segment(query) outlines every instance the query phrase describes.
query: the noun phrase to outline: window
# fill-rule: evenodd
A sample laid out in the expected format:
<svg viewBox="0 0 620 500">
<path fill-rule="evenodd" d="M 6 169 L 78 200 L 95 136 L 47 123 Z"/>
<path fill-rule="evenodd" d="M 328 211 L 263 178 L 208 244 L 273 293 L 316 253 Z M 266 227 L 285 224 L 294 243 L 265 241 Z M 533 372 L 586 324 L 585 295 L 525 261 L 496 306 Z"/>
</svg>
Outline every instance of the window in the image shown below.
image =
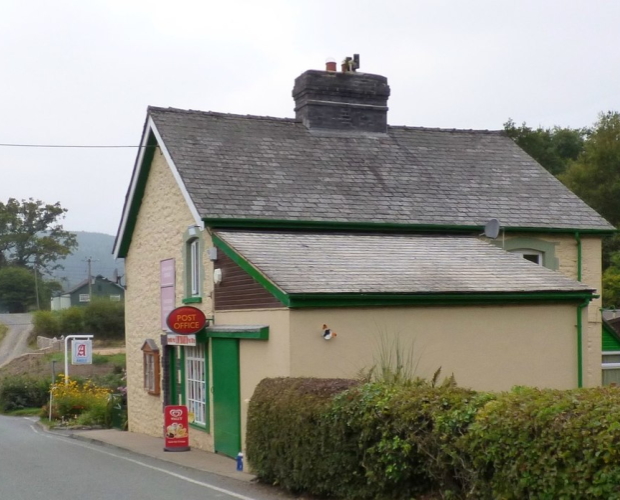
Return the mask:
<svg viewBox="0 0 620 500">
<path fill-rule="evenodd" d="M 603 386 L 616 385 L 620 385 L 620 351 L 604 351 L 602 354 L 602 382 Z"/>
<path fill-rule="evenodd" d="M 523 258 L 534 263 L 543 266 L 543 252 L 535 250 L 529 249 L 516 249 L 511 251 L 511 253 L 521 254 Z"/>
<path fill-rule="evenodd" d="M 188 412 L 193 415 L 193 422 L 198 425 L 207 426 L 206 403 L 206 397 L 207 393 L 206 389 L 205 352 L 205 344 L 198 344 L 197 346 L 189 347 L 185 347 L 185 368 L 186 390 L 186 403 L 188 408 Z"/>
<path fill-rule="evenodd" d="M 79 294 L 79 302 L 90 302 L 90 295 L 88 294 Z"/>
<path fill-rule="evenodd" d="M 160 395 L 160 358 L 159 349 L 153 339 L 147 339 L 142 346 L 143 356 L 143 372 L 144 388 L 150 395 Z"/>
<path fill-rule="evenodd" d="M 193 239 L 190 243 L 189 247 L 190 255 L 190 268 L 189 270 L 190 274 L 191 292 L 191 296 L 200 296 L 200 262 L 199 239 Z"/>
<path fill-rule="evenodd" d="M 121 301 L 121 295 L 110 295 L 110 301 Z"/>
</svg>

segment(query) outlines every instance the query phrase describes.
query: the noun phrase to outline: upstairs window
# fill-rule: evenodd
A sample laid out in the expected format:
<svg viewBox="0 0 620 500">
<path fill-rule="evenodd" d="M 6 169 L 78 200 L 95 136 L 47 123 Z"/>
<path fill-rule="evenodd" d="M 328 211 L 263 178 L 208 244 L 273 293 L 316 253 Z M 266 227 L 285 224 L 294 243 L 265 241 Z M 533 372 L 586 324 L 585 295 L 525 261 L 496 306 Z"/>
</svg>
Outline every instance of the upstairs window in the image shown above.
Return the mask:
<svg viewBox="0 0 620 500">
<path fill-rule="evenodd" d="M 189 262 L 190 284 L 190 288 L 191 296 L 195 297 L 200 295 L 200 262 L 199 239 L 192 239 L 189 244 Z"/>
</svg>

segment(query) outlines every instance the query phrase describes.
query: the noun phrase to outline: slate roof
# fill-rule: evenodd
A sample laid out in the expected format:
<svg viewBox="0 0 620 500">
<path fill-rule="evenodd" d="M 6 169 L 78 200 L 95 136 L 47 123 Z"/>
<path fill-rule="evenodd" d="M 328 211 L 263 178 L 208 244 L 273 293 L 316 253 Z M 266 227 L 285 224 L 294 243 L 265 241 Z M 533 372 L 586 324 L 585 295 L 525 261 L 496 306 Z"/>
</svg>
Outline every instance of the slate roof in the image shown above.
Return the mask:
<svg viewBox="0 0 620 500">
<path fill-rule="evenodd" d="M 272 282 L 288 294 L 315 293 L 405 293 L 409 294 L 460 293 L 584 292 L 592 291 L 591 287 L 570 279 L 561 274 L 530 262 L 518 255 L 509 253 L 494 245 L 474 237 L 454 236 L 346 234 L 219 230 L 214 233 Z"/>
<path fill-rule="evenodd" d="M 301 123 L 291 119 L 246 116 L 150 107 L 149 112 L 201 218 L 256 219 L 438 225 L 483 226 L 492 218 L 498 218 L 504 227 L 523 227 L 610 230 L 614 228 L 565 187 L 501 132 L 452 130 L 400 127 L 390 127 L 387 134 L 349 134 L 310 131 Z"/>
</svg>

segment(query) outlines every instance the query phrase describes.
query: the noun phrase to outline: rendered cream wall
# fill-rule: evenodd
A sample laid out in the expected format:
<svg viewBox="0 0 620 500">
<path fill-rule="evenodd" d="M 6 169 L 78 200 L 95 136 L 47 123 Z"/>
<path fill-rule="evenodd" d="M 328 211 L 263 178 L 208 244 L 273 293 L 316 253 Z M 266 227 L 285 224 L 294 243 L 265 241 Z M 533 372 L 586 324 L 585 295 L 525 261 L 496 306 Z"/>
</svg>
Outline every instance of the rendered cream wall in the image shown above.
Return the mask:
<svg viewBox="0 0 620 500">
<path fill-rule="evenodd" d="M 585 387 L 597 386 L 601 384 L 601 347 L 602 343 L 601 334 L 602 323 L 600 309 L 602 305 L 602 301 L 600 297 L 590 302 L 587 311 L 587 315 L 584 319 L 583 346 L 584 365 L 583 370 L 583 383 Z M 571 278 L 577 280 L 578 274 L 578 256 L 577 241 L 574 235 L 566 234 L 551 234 L 532 233 L 518 235 L 514 237 L 528 237 L 538 239 L 555 244 L 555 255 L 559 262 L 559 271 Z M 599 296 L 602 290 L 602 252 L 601 237 L 581 235 L 582 251 L 582 282 L 596 289 Z M 513 236 L 506 236 L 507 241 Z"/>
<path fill-rule="evenodd" d="M 245 449 L 245 440 L 248 404 L 258 383 L 263 379 L 269 377 L 284 377 L 290 375 L 290 349 L 289 334 L 290 328 L 289 317 L 290 313 L 287 308 L 277 309 L 216 312 L 215 320 L 217 326 L 230 325 L 269 325 L 269 341 L 261 340 L 239 339 L 240 366 L 241 430 L 242 440 L 242 448 Z"/>
<path fill-rule="evenodd" d="M 159 148 L 155 153 L 129 251 L 125 261 L 128 286 L 126 296 L 126 327 L 129 430 L 155 436 L 162 436 L 163 418 L 163 396 L 151 396 L 143 388 L 143 360 L 141 348 L 146 338 L 154 339 L 161 350 L 160 337 L 162 333 L 160 321 L 160 260 L 174 258 L 176 266 L 176 303 L 180 306 L 183 296 L 183 235 L 188 226 L 195 223 L 182 194 Z M 212 446 L 210 434 L 191 430 L 190 435 L 190 446 L 208 449 Z M 209 297 L 203 297 L 203 304 L 197 304 L 207 315 L 211 315 L 212 305 Z M 204 263 L 207 277 L 213 275 L 208 270 L 211 263 L 206 259 Z M 204 247 L 210 244 L 207 236 Z"/>
<path fill-rule="evenodd" d="M 291 311 L 291 376 L 305 376 L 351 378 L 375 365 L 381 366 L 380 349 L 391 346 L 396 337 L 400 337 L 401 351 L 406 354 L 412 348 L 416 375 L 429 378 L 441 366 L 442 378 L 454 373 L 458 385 L 481 390 L 505 390 L 517 385 L 557 388 L 574 388 L 577 384 L 577 360 L 575 327 L 576 307 L 571 305 L 521 305 L 513 306 L 337 309 L 299 310 Z M 338 334 L 336 338 L 326 341 L 321 336 L 321 324 L 326 324 Z"/>
</svg>

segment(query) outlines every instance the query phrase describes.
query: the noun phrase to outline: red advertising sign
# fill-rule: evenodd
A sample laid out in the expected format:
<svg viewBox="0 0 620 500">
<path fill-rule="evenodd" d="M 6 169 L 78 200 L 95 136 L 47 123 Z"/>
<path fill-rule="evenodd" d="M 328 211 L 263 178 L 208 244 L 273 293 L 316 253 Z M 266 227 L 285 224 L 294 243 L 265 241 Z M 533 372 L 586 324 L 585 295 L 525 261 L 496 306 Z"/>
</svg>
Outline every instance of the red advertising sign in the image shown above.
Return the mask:
<svg viewBox="0 0 620 500">
<path fill-rule="evenodd" d="M 170 405 L 164 407 L 164 430 L 165 444 L 164 451 L 190 451 L 189 440 L 188 411 L 186 406 L 180 405 Z"/>
<path fill-rule="evenodd" d="M 172 332 L 179 334 L 194 334 L 203 329 L 206 324 L 206 317 L 202 311 L 192 306 L 182 306 L 171 311 L 167 318 L 167 325 Z"/>
</svg>

